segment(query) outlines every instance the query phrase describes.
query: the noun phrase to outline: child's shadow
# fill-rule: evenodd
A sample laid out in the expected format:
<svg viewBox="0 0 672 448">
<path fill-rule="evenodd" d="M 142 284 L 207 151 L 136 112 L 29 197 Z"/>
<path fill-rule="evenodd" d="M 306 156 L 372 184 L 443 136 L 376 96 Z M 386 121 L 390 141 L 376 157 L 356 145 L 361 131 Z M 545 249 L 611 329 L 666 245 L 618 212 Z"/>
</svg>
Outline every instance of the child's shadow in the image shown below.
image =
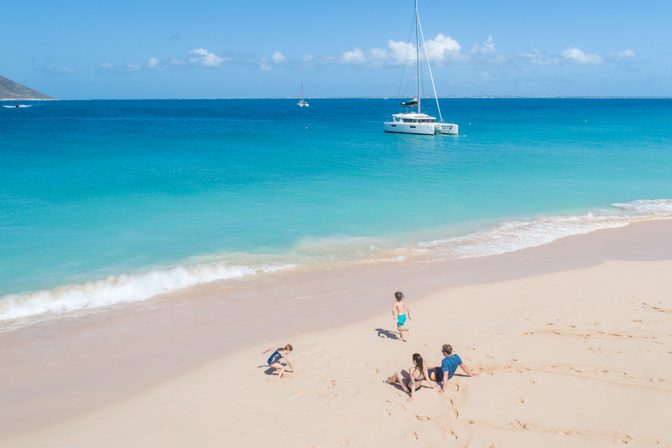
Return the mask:
<svg viewBox="0 0 672 448">
<path fill-rule="evenodd" d="M 266 375 L 271 376 L 275 375 L 275 369 L 266 364 L 264 365 L 260 365 L 256 367 L 259 368 L 263 368 L 267 369 L 263 372 Z M 285 374 L 289 373 L 293 373 L 293 371 L 291 370 L 287 370 L 287 364 L 283 363 L 282 364 L 285 368 Z"/>
<path fill-rule="evenodd" d="M 275 369 L 267 365 L 259 365 L 261 366 L 257 366 L 257 368 L 266 368 L 266 369 L 263 373 L 266 375 L 270 376 L 274 374 Z"/>
<path fill-rule="evenodd" d="M 389 339 L 396 340 L 398 339 L 398 335 L 392 331 L 380 328 L 378 328 L 374 330 L 377 332 L 377 336 L 381 338 L 385 338 Z"/>
</svg>

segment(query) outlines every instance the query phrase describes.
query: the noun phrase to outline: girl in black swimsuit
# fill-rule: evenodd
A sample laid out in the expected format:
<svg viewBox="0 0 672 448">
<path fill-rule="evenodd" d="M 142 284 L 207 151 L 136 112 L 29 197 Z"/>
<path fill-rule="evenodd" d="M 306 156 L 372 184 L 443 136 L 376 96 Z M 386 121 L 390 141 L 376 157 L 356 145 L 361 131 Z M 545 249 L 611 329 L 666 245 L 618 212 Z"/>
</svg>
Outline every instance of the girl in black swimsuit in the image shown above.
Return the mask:
<svg viewBox="0 0 672 448">
<path fill-rule="evenodd" d="M 387 378 L 385 382 L 389 384 L 398 384 L 409 396 L 408 401 L 412 401 L 415 392 L 423 386 L 423 382 L 425 382 L 430 386 L 424 385 L 427 387 L 437 390 L 435 385 L 430 381 L 430 377 L 421 355 L 417 353 L 412 355 L 413 366 L 408 371 L 404 370 L 399 371 Z"/>
</svg>

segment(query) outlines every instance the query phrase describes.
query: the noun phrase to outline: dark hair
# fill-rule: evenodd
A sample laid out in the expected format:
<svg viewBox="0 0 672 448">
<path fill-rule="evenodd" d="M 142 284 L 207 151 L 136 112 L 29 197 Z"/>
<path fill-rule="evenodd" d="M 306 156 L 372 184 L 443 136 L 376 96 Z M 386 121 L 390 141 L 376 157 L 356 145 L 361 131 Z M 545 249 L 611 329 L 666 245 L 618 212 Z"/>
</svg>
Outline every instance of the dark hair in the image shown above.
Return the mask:
<svg viewBox="0 0 672 448">
<path fill-rule="evenodd" d="M 416 353 L 412 355 L 412 357 L 413 361 L 417 368 L 419 368 L 421 372 L 424 372 L 424 363 L 423 359 L 421 355 L 417 353 Z"/>
<path fill-rule="evenodd" d="M 397 301 L 399 301 L 403 299 L 404 298 L 404 294 L 400 291 L 396 291 L 394 295 Z"/>
<path fill-rule="evenodd" d="M 287 344 L 284 348 L 286 350 L 290 352 L 293 351 L 293 348 L 291 344 Z"/>
<path fill-rule="evenodd" d="M 442 347 L 442 351 L 448 354 L 449 355 L 451 355 L 453 350 L 452 346 L 449 344 L 444 344 Z"/>
</svg>

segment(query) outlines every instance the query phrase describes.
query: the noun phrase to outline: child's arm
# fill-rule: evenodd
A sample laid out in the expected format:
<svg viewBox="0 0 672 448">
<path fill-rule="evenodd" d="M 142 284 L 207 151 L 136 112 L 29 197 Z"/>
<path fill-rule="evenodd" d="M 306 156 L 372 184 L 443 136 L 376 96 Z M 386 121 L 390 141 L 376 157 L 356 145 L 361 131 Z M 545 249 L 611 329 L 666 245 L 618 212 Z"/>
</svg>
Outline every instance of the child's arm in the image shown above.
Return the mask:
<svg viewBox="0 0 672 448">
<path fill-rule="evenodd" d="M 407 316 L 409 320 L 411 319 L 410 310 L 407 304 L 406 303 L 404 304 Z"/>
<path fill-rule="evenodd" d="M 431 389 L 437 390 L 437 387 L 435 386 L 433 380 L 432 382 L 430 376 L 426 367 L 424 367 L 424 372 L 423 372 L 427 383 L 433 388 Z"/>
<path fill-rule="evenodd" d="M 265 354 L 276 350 L 274 348 L 270 348 L 262 352 L 262 354 Z"/>
<path fill-rule="evenodd" d="M 291 368 L 294 373 L 296 370 L 291 362 L 287 356 L 283 356 L 282 359 L 284 359 L 287 363 L 287 365 Z"/>
</svg>

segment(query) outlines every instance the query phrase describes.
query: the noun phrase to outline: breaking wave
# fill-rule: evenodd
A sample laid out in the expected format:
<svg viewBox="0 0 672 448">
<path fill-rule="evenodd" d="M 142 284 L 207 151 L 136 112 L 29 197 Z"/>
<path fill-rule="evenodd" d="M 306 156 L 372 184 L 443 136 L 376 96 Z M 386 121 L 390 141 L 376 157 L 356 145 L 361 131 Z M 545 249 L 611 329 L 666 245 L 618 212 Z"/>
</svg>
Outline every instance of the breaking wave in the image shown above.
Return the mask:
<svg viewBox="0 0 672 448">
<path fill-rule="evenodd" d="M 45 314 L 57 315 L 74 311 L 92 309 L 123 303 L 143 301 L 159 295 L 215 281 L 239 279 L 304 265 L 359 261 L 376 262 L 402 262 L 408 260 L 458 258 L 495 255 L 547 244 L 563 237 L 588 233 L 602 229 L 622 227 L 631 223 L 672 218 L 672 199 L 638 200 L 626 203 L 617 203 L 579 215 L 543 216 L 506 222 L 467 234 L 410 243 L 407 235 L 403 238 L 405 244 L 381 238 L 359 237 L 312 238 L 301 241 L 284 254 L 260 256 L 251 254 L 228 254 L 193 257 L 187 264 L 132 274 L 113 276 L 83 283 L 66 285 L 44 290 L 6 295 L 0 298 L 0 322 Z"/>
</svg>

